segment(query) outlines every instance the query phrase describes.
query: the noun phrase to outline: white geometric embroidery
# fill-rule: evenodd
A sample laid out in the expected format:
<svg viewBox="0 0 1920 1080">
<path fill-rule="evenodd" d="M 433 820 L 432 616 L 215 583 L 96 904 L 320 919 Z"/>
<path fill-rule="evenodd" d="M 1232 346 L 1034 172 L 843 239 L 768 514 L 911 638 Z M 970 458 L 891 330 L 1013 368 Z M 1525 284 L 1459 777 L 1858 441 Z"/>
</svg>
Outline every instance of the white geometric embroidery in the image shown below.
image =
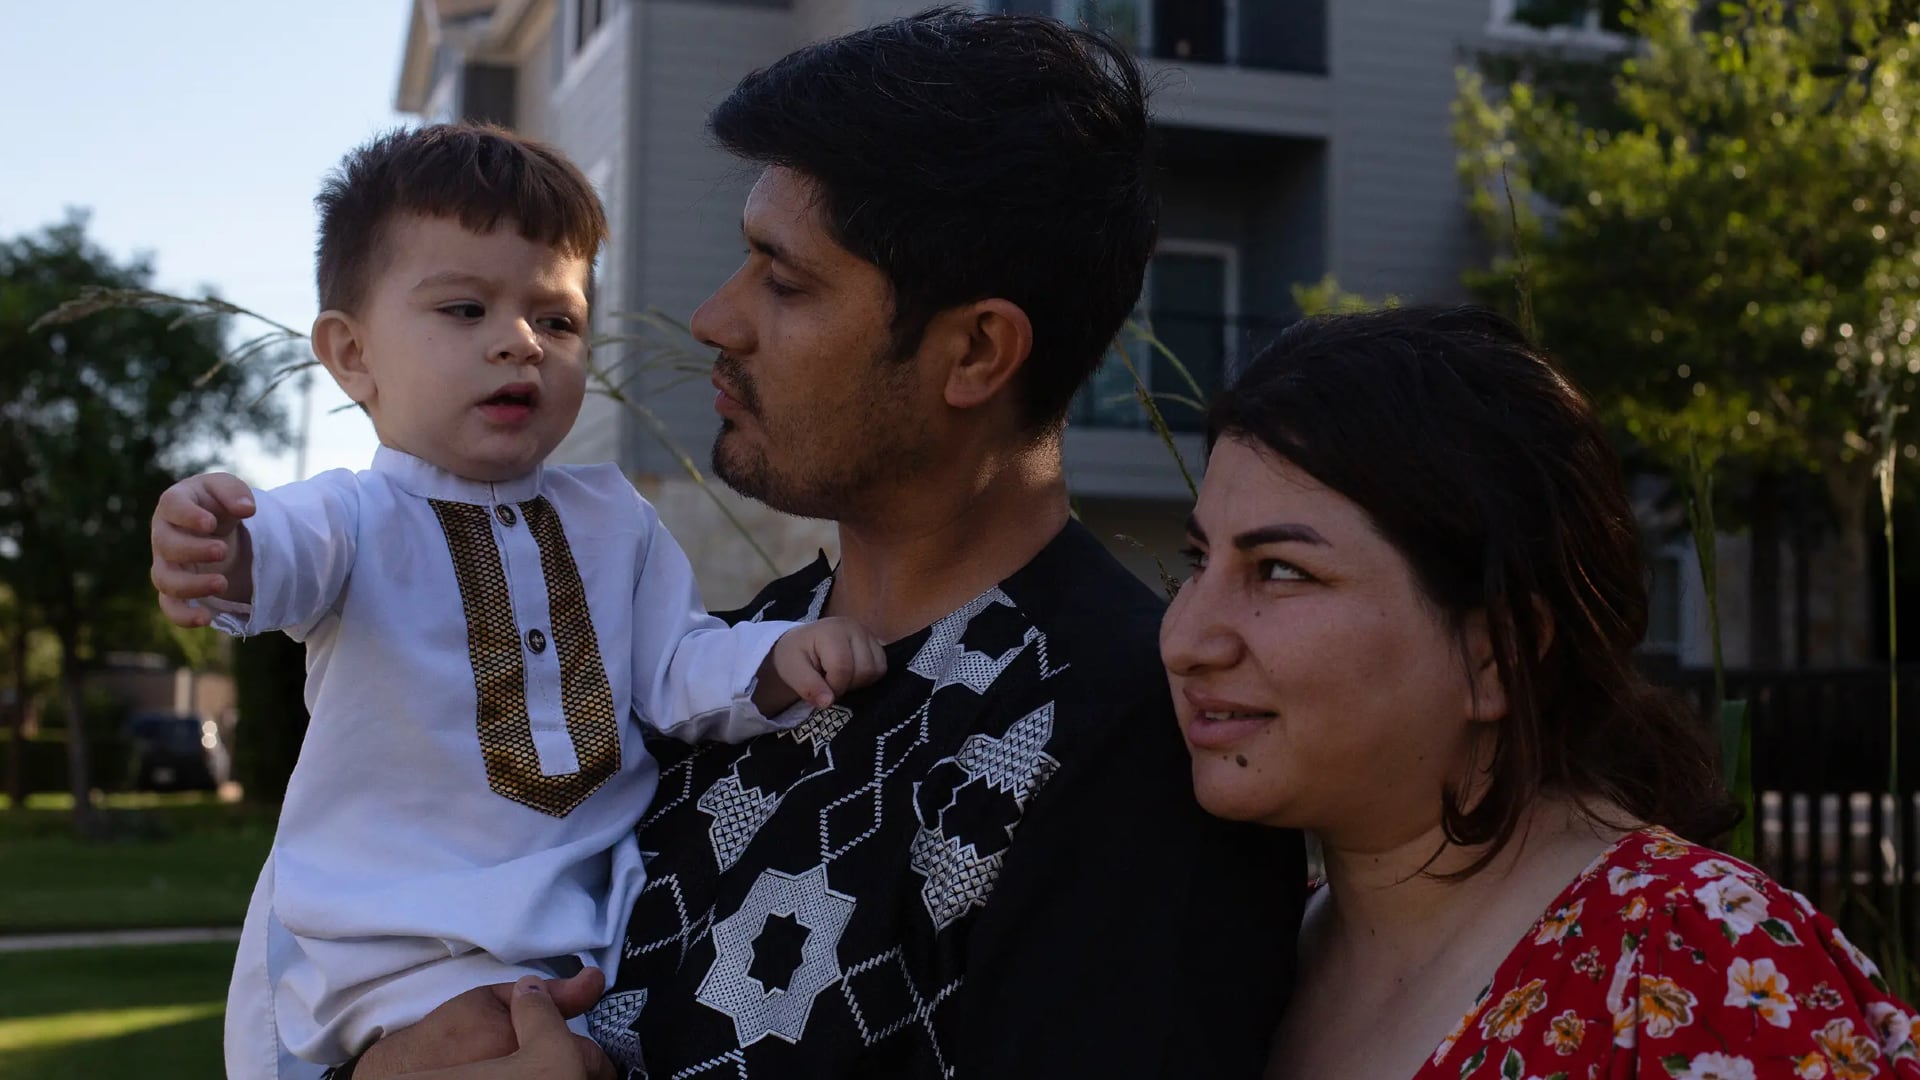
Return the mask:
<svg viewBox="0 0 1920 1080">
<path fill-rule="evenodd" d="M 835 957 L 839 939 L 856 906 L 856 899 L 830 889 L 824 864 L 797 876 L 770 869 L 762 872 L 738 910 L 713 924 L 714 960 L 697 991 L 696 1000 L 732 1018 L 740 1047 L 750 1046 L 769 1034 L 795 1044 L 802 1036 L 815 997 L 842 977 Z M 784 988 L 766 986 L 752 974 L 756 942 L 774 916 L 796 923 L 807 932 L 798 959 Z"/>
<path fill-rule="evenodd" d="M 797 777 L 790 786 L 776 793 L 749 786 L 741 779 L 740 766 L 751 759 L 757 748 L 749 747 L 734 763 L 732 769 L 713 784 L 698 800 L 695 807 L 714 819 L 708 830 L 718 868 L 723 871 L 734 866 L 759 830 L 774 814 L 787 793 L 803 781 L 832 772 L 834 765 L 830 743 L 852 718 L 851 711 L 837 705 L 816 711 L 795 728 L 765 738 L 801 743 L 812 749 L 816 767 Z M 774 753 L 773 747 L 762 752 Z"/>
<path fill-rule="evenodd" d="M 1014 606 L 1012 600 L 996 586 L 933 624 L 926 641 L 908 666 L 910 671 L 932 681 L 934 693 L 955 682 L 966 686 L 981 695 L 1024 649 L 1036 631 L 1029 628 L 1028 638 L 1001 656 L 995 657 L 969 650 L 961 643 L 961 638 L 972 619 L 992 605 Z"/>
<path fill-rule="evenodd" d="M 696 807 L 714 819 L 709 828 L 709 837 L 719 869 L 726 870 L 736 863 L 762 825 L 771 818 L 780 801 L 780 796 L 745 788 L 737 775 L 730 773 L 720 779 L 701 796 Z"/>
<path fill-rule="evenodd" d="M 747 1080 L 748 1074 L 743 1050 L 736 1048 L 714 1058 L 683 1069 L 673 1074 L 671 1080 L 690 1080 L 690 1078 L 717 1071 L 728 1065 L 735 1066 L 731 1071 L 738 1080 Z"/>
<path fill-rule="evenodd" d="M 806 622 L 811 622 L 819 619 L 832 588 L 834 580 L 834 576 L 830 574 L 817 584 L 810 598 L 808 610 L 799 621 Z"/>
<path fill-rule="evenodd" d="M 959 978 L 944 986 L 928 1001 L 914 983 L 900 948 L 896 946 L 877 956 L 849 967 L 841 981 L 841 990 L 864 1043 L 870 1047 L 912 1024 L 919 1024 L 924 1028 L 942 1076 L 953 1077 L 954 1069 L 945 1060 L 932 1018 L 940 1005 L 963 985 Z M 904 1001 L 909 1006 L 903 1015 L 895 1017 L 873 1016 L 869 1005 L 863 1004 L 861 998 L 877 996 L 882 1001 Z M 898 992 L 889 995 L 883 991 L 894 987 L 890 974 L 898 974 Z M 877 980 L 882 984 L 878 990 L 867 988 Z"/>
<path fill-rule="evenodd" d="M 834 581 L 834 576 L 830 574 L 816 585 L 810 596 L 808 608 L 804 615 L 791 621 L 804 623 L 816 621 L 820 618 Z M 747 621 L 756 623 L 761 622 L 778 601 L 770 600 L 753 614 Z"/>
<path fill-rule="evenodd" d="M 588 1022 L 590 1035 L 603 1049 L 615 1065 L 623 1071 L 644 1069 L 637 1031 L 632 1027 L 646 1004 L 648 990 L 640 989 L 609 994 L 598 1002 L 589 1013 Z"/>
<path fill-rule="evenodd" d="M 1060 763 L 1044 751 L 1053 731 L 1053 703 L 1049 703 L 1011 725 L 1003 737 L 971 734 L 954 756 L 928 770 L 931 777 L 946 762 L 956 766 L 966 779 L 956 784 L 947 806 L 922 808 L 918 783 L 913 804 L 921 824 L 910 847 L 910 867 L 925 878 L 920 895 L 936 930 L 944 928 L 975 907 L 984 905 L 994 888 L 1013 831 L 1030 798 L 1056 771 Z M 1011 799 L 1004 837 L 950 835 L 945 811 L 957 805 L 959 794 L 975 781 Z"/>
<path fill-rule="evenodd" d="M 818 812 L 820 855 L 823 862 L 830 864 L 879 832 L 884 820 L 884 794 L 891 776 L 904 765 L 912 751 L 929 741 L 930 699 L 921 704 L 912 714 L 879 736 L 875 744 L 874 775 L 862 785 L 827 804 Z M 910 732 L 912 738 L 901 738 Z"/>
</svg>

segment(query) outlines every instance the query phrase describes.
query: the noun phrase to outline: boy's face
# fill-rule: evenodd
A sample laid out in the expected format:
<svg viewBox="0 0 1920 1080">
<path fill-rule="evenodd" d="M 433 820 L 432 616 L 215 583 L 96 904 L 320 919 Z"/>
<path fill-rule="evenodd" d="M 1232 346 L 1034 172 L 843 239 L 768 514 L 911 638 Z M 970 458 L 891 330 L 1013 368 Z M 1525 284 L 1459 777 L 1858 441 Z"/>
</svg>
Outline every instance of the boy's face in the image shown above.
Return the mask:
<svg viewBox="0 0 1920 1080">
<path fill-rule="evenodd" d="M 490 234 L 473 233 L 452 219 L 404 216 L 387 223 L 360 315 L 326 312 L 315 323 L 314 346 L 350 396 L 367 408 L 382 442 L 467 479 L 496 483 L 523 475 L 543 460 L 570 430 L 584 397 L 588 323 L 587 288 L 589 261 L 519 235 L 516 222 L 503 222 Z"/>
</svg>

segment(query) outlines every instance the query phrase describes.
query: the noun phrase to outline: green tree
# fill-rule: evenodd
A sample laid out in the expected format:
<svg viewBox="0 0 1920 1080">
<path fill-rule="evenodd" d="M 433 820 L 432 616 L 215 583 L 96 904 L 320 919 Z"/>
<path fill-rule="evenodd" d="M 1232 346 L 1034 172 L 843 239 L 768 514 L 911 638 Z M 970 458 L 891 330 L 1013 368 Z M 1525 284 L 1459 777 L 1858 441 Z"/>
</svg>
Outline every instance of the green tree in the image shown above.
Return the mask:
<svg viewBox="0 0 1920 1080">
<path fill-rule="evenodd" d="M 1507 253 L 1475 281 L 1492 303 L 1513 303 L 1516 277 L 1525 285 L 1538 331 L 1593 393 L 1610 420 L 1659 464 L 1680 476 L 1695 453 L 1714 471 L 1733 523 L 1754 527 L 1761 558 L 1771 555 L 1782 499 L 1809 490 L 1832 513 L 1851 580 L 1866 590 L 1867 514 L 1877 456 L 1872 431 L 1885 409 L 1875 403 L 1906 396 L 1920 361 L 1912 340 L 1920 307 L 1920 31 L 1910 4 L 1880 0 L 1702 5 L 1692 0 L 1630 0 L 1620 18 L 1639 39 L 1617 64 L 1604 110 L 1549 91 L 1512 64 L 1501 82 L 1463 71 L 1455 127 L 1474 210 Z M 1856 595 L 1841 639 L 1853 657 L 1867 651 L 1866 603 Z M 1777 605 L 1755 627 L 1778 626 Z"/>
<path fill-rule="evenodd" d="M 68 721 L 69 776 L 78 824 L 86 828 L 92 817 L 81 677 L 88 659 L 119 643 L 107 636 L 153 625 L 128 613 L 151 608 L 148 535 L 151 510 L 161 491 L 176 479 L 205 468 L 214 452 L 240 431 L 253 432 L 273 443 L 286 435 L 282 412 L 262 395 L 267 380 L 259 365 L 221 365 L 225 322 L 215 314 L 188 314 L 162 306 L 130 307 L 70 302 L 101 290 L 143 290 L 152 272 L 142 259 L 120 264 L 87 240 L 83 215 L 61 224 L 0 243 L 0 579 L 23 614 L 17 625 L 44 627 L 59 644 L 61 696 Z M 87 319 L 51 321 L 44 316 L 64 304 Z"/>
</svg>

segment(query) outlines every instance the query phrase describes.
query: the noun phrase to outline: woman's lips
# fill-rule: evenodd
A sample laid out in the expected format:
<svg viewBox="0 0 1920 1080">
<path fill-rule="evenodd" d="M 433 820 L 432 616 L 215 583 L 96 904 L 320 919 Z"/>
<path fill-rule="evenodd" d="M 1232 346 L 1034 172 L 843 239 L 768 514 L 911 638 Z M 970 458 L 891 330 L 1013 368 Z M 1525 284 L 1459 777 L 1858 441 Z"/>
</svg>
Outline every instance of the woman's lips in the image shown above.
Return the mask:
<svg viewBox="0 0 1920 1080">
<path fill-rule="evenodd" d="M 1189 690 L 1183 693 L 1189 706 L 1189 717 L 1185 733 L 1186 742 L 1197 749 L 1220 750 L 1231 748 L 1278 719 L 1278 713 Z"/>
</svg>

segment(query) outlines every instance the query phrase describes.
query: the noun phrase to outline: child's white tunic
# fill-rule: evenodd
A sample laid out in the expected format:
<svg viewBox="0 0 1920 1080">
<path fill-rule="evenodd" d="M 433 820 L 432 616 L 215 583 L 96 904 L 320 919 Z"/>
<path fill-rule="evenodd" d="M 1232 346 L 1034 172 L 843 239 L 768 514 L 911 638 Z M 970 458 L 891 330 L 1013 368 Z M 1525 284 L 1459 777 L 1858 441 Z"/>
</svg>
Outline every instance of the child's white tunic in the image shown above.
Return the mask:
<svg viewBox="0 0 1920 1080">
<path fill-rule="evenodd" d="M 633 829 L 654 795 L 658 774 L 628 716 L 682 738 L 736 741 L 774 728 L 750 703 L 756 671 L 788 623 L 727 626 L 706 614 L 686 555 L 616 466 L 546 466 L 510 483 L 468 481 L 387 447 L 366 472 L 335 471 L 254 496 L 252 610 L 227 605 L 215 624 L 236 635 L 282 629 L 307 645 L 309 728 L 286 795 L 274 844 L 249 908 L 228 1006 L 228 1070 L 236 1080 L 317 1073 L 285 1056 L 336 1063 L 464 990 L 577 957 L 615 975 L 623 925 L 645 876 Z"/>
</svg>

